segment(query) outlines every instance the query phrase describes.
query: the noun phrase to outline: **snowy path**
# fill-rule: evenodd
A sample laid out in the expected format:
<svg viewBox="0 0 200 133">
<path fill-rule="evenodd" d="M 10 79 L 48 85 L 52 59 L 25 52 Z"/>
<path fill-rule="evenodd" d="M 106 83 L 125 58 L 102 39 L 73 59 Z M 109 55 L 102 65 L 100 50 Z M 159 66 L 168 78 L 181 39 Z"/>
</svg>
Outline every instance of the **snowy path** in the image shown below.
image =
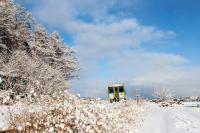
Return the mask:
<svg viewBox="0 0 200 133">
<path fill-rule="evenodd" d="M 140 132 L 143 133 L 200 133 L 200 108 L 190 107 L 181 106 L 173 107 L 160 107 L 157 105 L 151 104 L 150 107 L 150 111 L 145 119 L 144 124 Z"/>
</svg>

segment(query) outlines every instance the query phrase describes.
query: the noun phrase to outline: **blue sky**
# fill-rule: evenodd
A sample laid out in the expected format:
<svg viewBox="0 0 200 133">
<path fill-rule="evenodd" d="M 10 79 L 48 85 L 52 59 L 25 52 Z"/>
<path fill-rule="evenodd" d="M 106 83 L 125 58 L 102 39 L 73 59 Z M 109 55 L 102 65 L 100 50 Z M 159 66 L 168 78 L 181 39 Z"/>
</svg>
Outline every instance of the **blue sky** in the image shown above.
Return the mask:
<svg viewBox="0 0 200 133">
<path fill-rule="evenodd" d="M 191 95 L 200 93 L 200 84 L 198 80 L 200 78 L 199 57 L 200 41 L 199 37 L 200 33 L 199 27 L 200 21 L 199 11 L 200 13 L 200 0 L 122 0 L 72 0 L 74 1 L 66 0 L 15 0 L 20 4 L 32 12 L 37 21 L 46 26 L 49 31 L 59 31 L 67 44 L 75 49 L 80 62 L 79 67 L 81 68 L 79 72 L 80 80 L 74 80 L 72 83 L 72 91 L 75 93 L 81 93 L 82 96 L 96 96 L 105 97 L 108 84 L 116 82 L 123 82 L 130 90 L 141 87 L 147 89 L 166 87 L 171 89 L 178 95 Z"/>
<path fill-rule="evenodd" d="M 152 1 L 148 1 L 144 9 L 144 10 L 139 11 L 137 16 L 138 18 L 142 17 L 141 22 L 145 23 L 146 24 L 155 25 L 160 27 L 163 29 L 170 29 L 176 32 L 177 34 L 176 40 L 178 44 L 180 45 L 171 47 L 160 49 L 163 51 L 170 51 L 178 53 L 183 55 L 196 63 L 199 63 L 199 47 L 200 49 L 199 42 L 199 35 L 200 31 L 199 30 L 200 18 L 198 14 L 199 14 L 200 10 L 199 5 L 200 7 L 200 1 L 196 0 L 175 0 L 177 1 L 171 0 L 150 0 Z"/>
</svg>

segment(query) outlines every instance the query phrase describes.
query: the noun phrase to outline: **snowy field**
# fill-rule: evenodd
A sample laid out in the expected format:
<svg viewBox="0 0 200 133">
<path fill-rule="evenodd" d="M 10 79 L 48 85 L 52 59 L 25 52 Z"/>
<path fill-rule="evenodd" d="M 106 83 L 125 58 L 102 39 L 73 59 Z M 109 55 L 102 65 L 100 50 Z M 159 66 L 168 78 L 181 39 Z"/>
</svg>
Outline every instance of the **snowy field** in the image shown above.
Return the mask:
<svg viewBox="0 0 200 133">
<path fill-rule="evenodd" d="M 178 105 L 171 107 L 160 107 L 159 104 L 147 103 L 141 106 L 137 106 L 133 101 L 129 101 L 122 103 L 116 103 L 110 104 L 109 102 L 101 101 L 82 101 L 76 105 L 76 109 L 80 110 L 80 114 L 75 115 L 81 119 L 85 119 L 91 121 L 91 120 L 102 123 L 102 125 L 105 125 L 105 129 L 110 132 L 116 132 L 112 130 L 115 129 L 120 130 L 124 133 L 128 132 L 129 133 L 200 133 L 200 108 L 196 107 L 197 103 L 184 103 L 184 105 Z M 8 114 L 9 110 L 8 106 L 0 106 L 0 128 L 3 129 L 8 123 Z M 24 107 L 17 105 L 9 107 L 11 111 L 17 112 Z M 85 112 L 87 117 L 79 117 Z M 34 108 L 32 105 L 27 108 Z M 37 111 L 41 110 L 38 106 Z M 93 114 L 98 113 L 97 116 Z M 112 128 L 109 126 L 115 126 Z"/>
<path fill-rule="evenodd" d="M 183 105 L 171 107 L 159 107 L 158 105 L 149 103 L 149 111 L 145 117 L 145 121 L 144 122 L 141 130 L 139 131 L 142 133 L 200 133 L 200 108 L 198 108 L 196 107 L 197 103 L 195 102 L 191 103 L 186 103 Z"/>
</svg>

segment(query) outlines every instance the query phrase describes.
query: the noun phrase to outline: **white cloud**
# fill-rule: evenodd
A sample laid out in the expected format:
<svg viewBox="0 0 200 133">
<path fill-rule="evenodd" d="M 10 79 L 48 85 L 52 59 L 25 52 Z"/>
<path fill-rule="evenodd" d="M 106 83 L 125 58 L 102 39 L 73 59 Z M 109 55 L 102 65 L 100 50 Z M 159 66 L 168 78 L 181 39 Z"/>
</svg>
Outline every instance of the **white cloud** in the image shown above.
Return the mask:
<svg viewBox="0 0 200 133">
<path fill-rule="evenodd" d="M 172 31 L 165 31 L 152 26 L 145 26 L 138 22 L 136 18 L 126 18 L 116 15 L 111 15 L 107 12 L 116 4 L 120 4 L 115 0 L 85 0 L 80 2 L 79 0 L 48 0 L 48 2 L 43 0 L 41 1 L 35 1 L 34 14 L 41 20 L 54 28 L 57 28 L 73 36 L 74 40 L 74 47 L 77 51 L 78 56 L 80 60 L 80 65 L 81 69 L 80 74 L 81 79 L 75 82 L 73 87 L 77 91 L 81 92 L 85 95 L 93 96 L 94 95 L 106 94 L 106 87 L 109 83 L 116 82 L 124 82 L 128 85 L 138 85 L 150 87 L 168 87 L 173 88 L 176 90 L 182 90 L 181 93 L 188 94 L 189 88 L 192 86 L 193 93 L 200 84 L 194 79 L 199 78 L 199 69 L 195 69 L 194 71 L 186 71 L 187 69 L 186 64 L 190 62 L 180 55 L 169 53 L 148 52 L 143 49 L 143 45 L 154 44 L 158 44 L 176 36 L 176 33 Z M 79 18 L 81 16 L 88 17 L 92 20 L 88 21 Z M 136 3 L 139 1 L 135 0 L 133 1 Z"/>
<path fill-rule="evenodd" d="M 151 71 L 151 72 L 146 74 L 145 77 L 143 77 L 141 76 L 136 78 L 129 82 L 131 85 L 136 86 L 136 85 L 138 86 L 145 85 L 152 88 L 157 88 L 166 87 L 172 89 L 176 94 L 181 96 L 181 95 L 185 96 L 194 95 L 200 95 L 200 82 L 198 81 L 200 72 L 200 70 L 199 68 L 195 69 L 194 67 L 190 68 L 182 67 L 183 68 L 173 68 L 163 69 Z"/>
</svg>

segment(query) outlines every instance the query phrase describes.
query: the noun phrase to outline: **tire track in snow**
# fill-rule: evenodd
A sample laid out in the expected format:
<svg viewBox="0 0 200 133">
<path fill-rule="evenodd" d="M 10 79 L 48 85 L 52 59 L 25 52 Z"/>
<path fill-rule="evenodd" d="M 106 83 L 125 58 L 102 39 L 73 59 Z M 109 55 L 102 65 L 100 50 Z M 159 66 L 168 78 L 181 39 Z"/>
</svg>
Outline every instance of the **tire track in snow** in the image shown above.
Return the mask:
<svg viewBox="0 0 200 133">
<path fill-rule="evenodd" d="M 200 133 L 200 115 L 198 111 L 196 110 L 199 108 L 193 108 L 195 107 L 190 108 L 186 107 L 183 107 L 181 116 L 181 119 L 184 124 L 184 126 L 182 128 L 191 133 Z"/>
<path fill-rule="evenodd" d="M 150 110 L 151 110 L 147 116 L 145 122 L 144 120 L 144 124 L 141 130 L 141 133 L 169 133 L 169 125 L 170 123 L 165 119 L 168 119 L 169 111 L 169 109 L 167 108 L 161 108 L 156 105 L 151 104 L 150 106 Z"/>
<path fill-rule="evenodd" d="M 199 111 L 195 110 L 195 108 L 188 108 L 183 106 L 171 107 L 164 108 L 160 107 L 157 106 L 159 105 L 151 104 L 150 103 L 150 108 L 151 110 L 147 116 L 143 126 L 140 133 L 200 133 L 200 115 Z"/>
</svg>

